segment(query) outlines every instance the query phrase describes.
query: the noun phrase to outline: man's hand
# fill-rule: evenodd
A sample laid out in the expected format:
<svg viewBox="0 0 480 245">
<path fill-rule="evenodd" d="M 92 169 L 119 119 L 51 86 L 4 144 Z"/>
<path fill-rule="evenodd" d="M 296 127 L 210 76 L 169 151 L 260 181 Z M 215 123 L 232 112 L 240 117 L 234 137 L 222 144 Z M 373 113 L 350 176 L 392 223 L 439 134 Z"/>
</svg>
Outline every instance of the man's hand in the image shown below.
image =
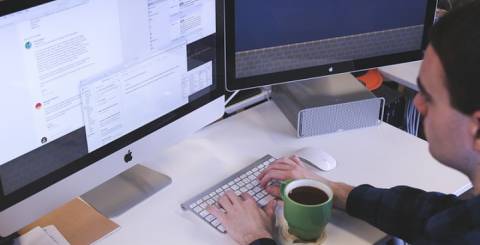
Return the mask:
<svg viewBox="0 0 480 245">
<path fill-rule="evenodd" d="M 239 198 L 233 191 L 229 190 L 225 195 L 218 199 L 218 203 L 224 211 L 215 206 L 211 206 L 207 209 L 211 214 L 217 217 L 226 229 L 228 234 L 240 245 L 247 245 L 256 240 L 262 238 L 271 238 L 272 236 L 274 210 L 277 201 L 273 200 L 268 203 L 264 210 L 258 207 L 253 197 L 246 193 L 243 193 Z"/>
<path fill-rule="evenodd" d="M 317 180 L 327 185 L 332 189 L 334 196 L 333 204 L 335 208 L 345 210 L 348 197 L 353 187 L 347 184 L 330 181 L 316 174 L 305 166 L 297 156 L 292 156 L 290 157 L 286 157 L 279 159 L 273 163 L 263 172 L 258 177 L 258 178 L 262 186 L 273 196 L 280 197 L 279 186 L 275 184 L 269 185 L 272 180 L 276 180 L 301 179 L 307 178 Z"/>
<path fill-rule="evenodd" d="M 258 176 L 261 185 L 273 196 L 280 197 L 279 189 L 279 185 L 267 185 L 273 180 L 303 179 L 314 179 L 324 183 L 330 186 L 330 181 L 314 173 L 303 164 L 300 159 L 296 156 L 287 157 L 281 158 L 272 163 L 267 169 Z"/>
</svg>

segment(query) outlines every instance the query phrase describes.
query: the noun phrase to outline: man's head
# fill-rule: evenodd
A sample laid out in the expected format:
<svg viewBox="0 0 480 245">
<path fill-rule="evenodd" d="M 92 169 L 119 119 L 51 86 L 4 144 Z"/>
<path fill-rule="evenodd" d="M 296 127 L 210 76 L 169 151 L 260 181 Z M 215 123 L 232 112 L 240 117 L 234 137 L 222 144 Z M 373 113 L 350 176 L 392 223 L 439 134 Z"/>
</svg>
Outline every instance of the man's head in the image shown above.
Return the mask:
<svg viewBox="0 0 480 245">
<path fill-rule="evenodd" d="M 480 21 L 480 1 L 476 1 L 456 9 L 439 20 L 432 30 L 430 38 L 430 44 L 427 48 L 420 72 L 419 79 L 419 85 L 421 92 L 415 97 L 415 105 L 424 116 L 425 133 L 429 142 L 432 155 L 443 163 L 468 174 L 476 164 L 480 164 L 480 29 L 478 25 Z"/>
</svg>

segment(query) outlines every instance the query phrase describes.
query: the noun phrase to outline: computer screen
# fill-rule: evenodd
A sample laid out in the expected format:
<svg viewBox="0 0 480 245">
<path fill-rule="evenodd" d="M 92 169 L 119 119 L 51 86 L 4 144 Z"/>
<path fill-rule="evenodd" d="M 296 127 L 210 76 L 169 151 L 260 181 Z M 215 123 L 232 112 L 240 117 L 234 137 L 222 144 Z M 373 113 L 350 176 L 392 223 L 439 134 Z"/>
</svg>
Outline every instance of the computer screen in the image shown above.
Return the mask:
<svg viewBox="0 0 480 245">
<path fill-rule="evenodd" d="M 126 146 L 223 96 L 223 57 L 222 52 L 223 34 L 217 35 L 218 22 L 216 13 L 219 7 L 216 0 L 181 1 L 177 0 L 154 1 L 150 0 L 82 0 L 26 1 L 11 0 L 0 3 L 0 78 L 2 82 L 0 97 L 4 103 L 0 125 L 0 212 Z"/>
<path fill-rule="evenodd" d="M 346 0 L 328 0 L 324 1 L 310 0 L 293 1 L 287 0 L 238 0 L 226 2 L 226 29 L 227 89 L 235 90 L 280 83 L 289 81 L 366 69 L 369 68 L 421 59 L 423 50 L 427 44 L 426 34 L 433 21 L 436 4 L 436 0 L 415 0 L 395 1 L 373 0 L 366 1 Z"/>
</svg>

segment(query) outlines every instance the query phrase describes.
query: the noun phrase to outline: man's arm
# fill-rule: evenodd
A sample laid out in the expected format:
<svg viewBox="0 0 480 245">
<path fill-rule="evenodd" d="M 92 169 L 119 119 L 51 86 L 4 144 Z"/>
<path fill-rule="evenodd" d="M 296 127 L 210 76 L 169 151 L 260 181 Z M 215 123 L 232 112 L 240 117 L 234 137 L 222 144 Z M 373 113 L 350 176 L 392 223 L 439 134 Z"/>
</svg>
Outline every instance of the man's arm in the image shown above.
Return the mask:
<svg viewBox="0 0 480 245">
<path fill-rule="evenodd" d="M 387 233 L 401 238 L 409 242 L 414 241 L 424 236 L 425 228 L 428 219 L 439 212 L 457 205 L 463 202 L 454 195 L 448 195 L 432 192 L 426 192 L 422 190 L 404 186 L 400 186 L 389 189 L 383 189 L 375 188 L 369 185 L 362 185 L 353 189 L 349 194 L 346 203 L 346 210 L 349 215 L 359 218 L 373 225 Z"/>
<path fill-rule="evenodd" d="M 329 185 L 332 190 L 334 194 L 333 204 L 334 208 L 339 209 L 345 211 L 349 194 L 354 188 L 354 187 L 347 184 L 343 183 L 334 182 L 326 180 L 321 180 L 327 183 L 327 185 Z"/>
</svg>

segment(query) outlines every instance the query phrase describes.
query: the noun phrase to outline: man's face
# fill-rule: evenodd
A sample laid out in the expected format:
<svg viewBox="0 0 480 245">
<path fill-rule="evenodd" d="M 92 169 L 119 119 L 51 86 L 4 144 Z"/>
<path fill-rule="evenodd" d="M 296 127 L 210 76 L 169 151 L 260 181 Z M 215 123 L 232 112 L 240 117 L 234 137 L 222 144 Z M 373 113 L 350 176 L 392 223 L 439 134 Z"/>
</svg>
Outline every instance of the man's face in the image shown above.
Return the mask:
<svg viewBox="0 0 480 245">
<path fill-rule="evenodd" d="M 429 143 L 429 149 L 433 157 L 444 164 L 464 172 L 466 171 L 466 166 L 462 165 L 471 161 L 468 158 L 472 149 L 472 139 L 469 127 L 471 118 L 454 109 L 451 105 L 448 91 L 446 85 L 446 75 L 440 60 L 435 50 L 430 45 L 426 51 L 420 72 L 418 80 L 420 91 L 416 96 L 414 100 L 415 106 L 424 117 L 424 128 L 427 139 Z"/>
</svg>

